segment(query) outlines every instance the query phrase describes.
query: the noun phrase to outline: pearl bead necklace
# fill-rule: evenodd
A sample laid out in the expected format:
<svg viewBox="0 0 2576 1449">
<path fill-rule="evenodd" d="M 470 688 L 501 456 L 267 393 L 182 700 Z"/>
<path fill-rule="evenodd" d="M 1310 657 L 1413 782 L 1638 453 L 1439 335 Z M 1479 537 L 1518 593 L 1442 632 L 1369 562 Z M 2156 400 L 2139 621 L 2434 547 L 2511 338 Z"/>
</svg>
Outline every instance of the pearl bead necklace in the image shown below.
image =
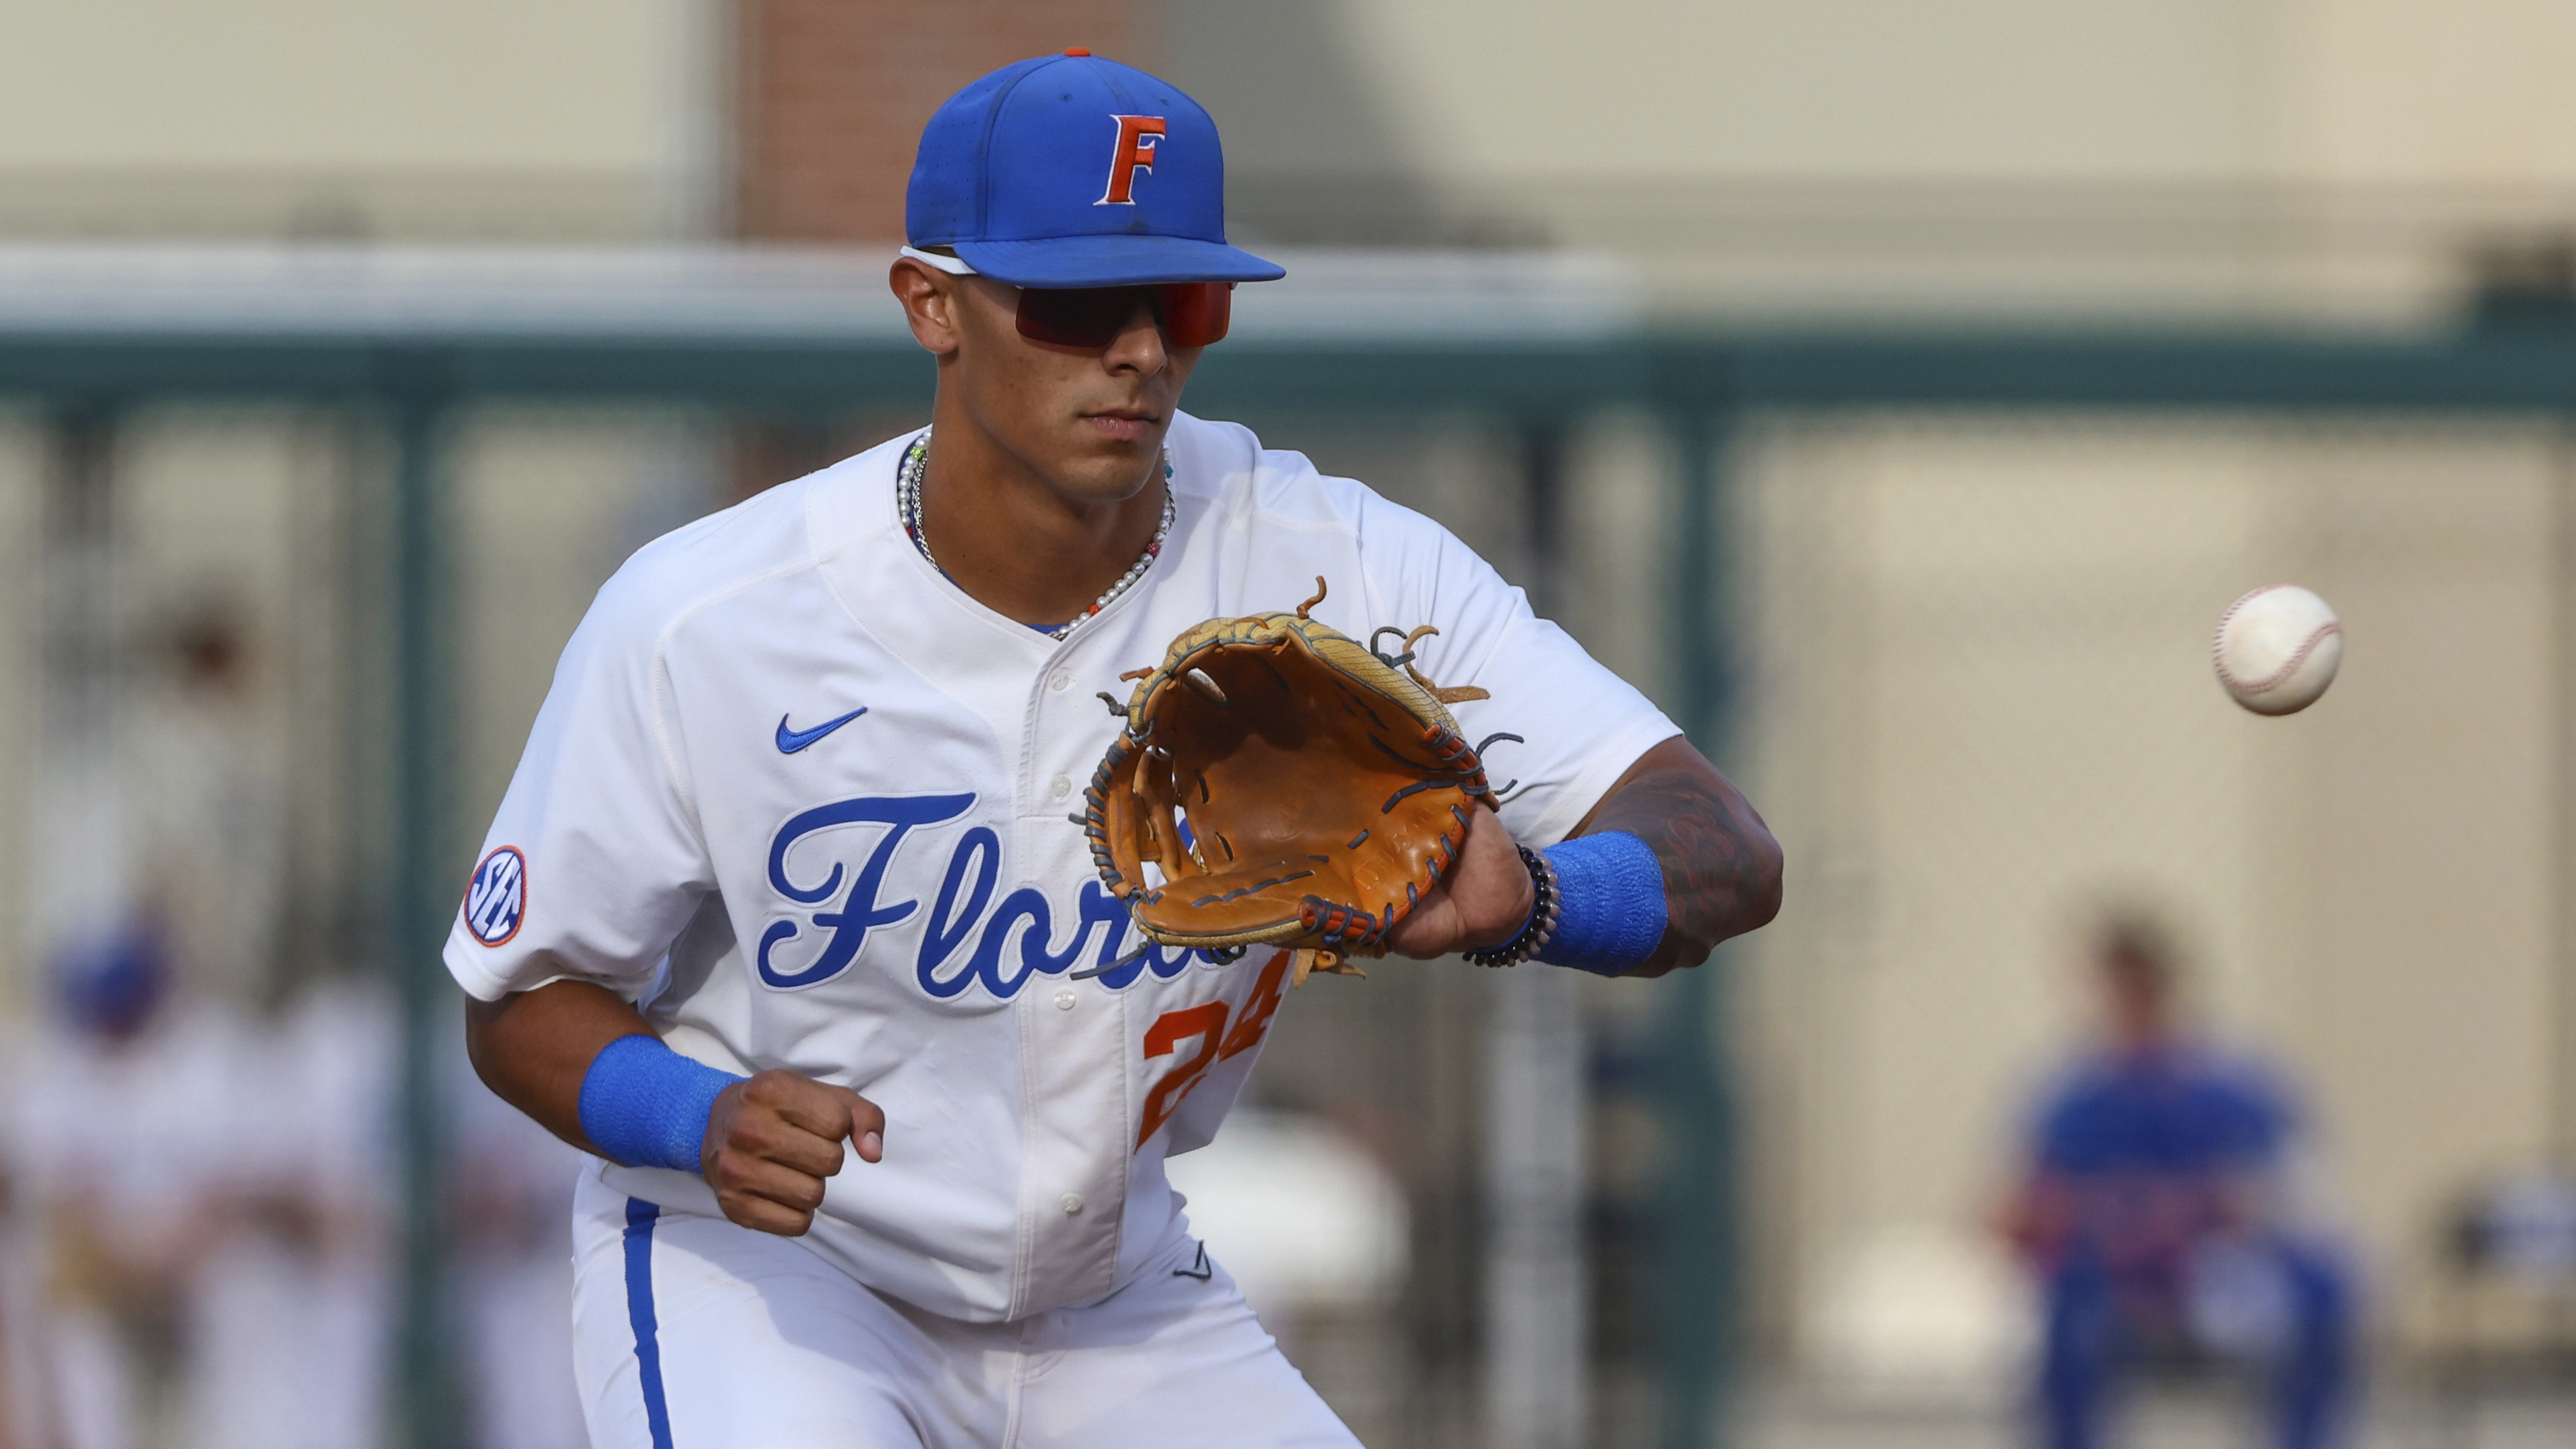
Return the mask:
<svg viewBox="0 0 2576 1449">
<path fill-rule="evenodd" d="M 1162 460 L 1166 487 L 1161 516 L 1152 538 L 1135 562 L 1080 615 L 1062 625 L 1050 627 L 1031 626 L 1051 639 L 1061 640 L 1086 619 L 1102 611 L 1141 578 L 1159 554 L 1177 515 L 1170 484 L 1174 472 L 1167 456 Z M 899 466 L 897 482 L 898 504 L 907 534 L 924 559 L 946 576 L 930 550 L 922 521 L 921 482 L 926 469 L 929 434 L 927 430 L 910 445 Z"/>
</svg>

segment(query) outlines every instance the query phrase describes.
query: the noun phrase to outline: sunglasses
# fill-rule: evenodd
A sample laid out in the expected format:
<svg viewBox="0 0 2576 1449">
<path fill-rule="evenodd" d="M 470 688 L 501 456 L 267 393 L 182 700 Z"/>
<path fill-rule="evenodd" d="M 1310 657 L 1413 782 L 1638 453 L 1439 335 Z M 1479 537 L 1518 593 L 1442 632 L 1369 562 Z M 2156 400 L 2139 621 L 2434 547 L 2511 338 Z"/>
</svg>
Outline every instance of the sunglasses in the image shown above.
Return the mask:
<svg viewBox="0 0 2576 1449">
<path fill-rule="evenodd" d="M 1018 332 L 1036 342 L 1092 350 L 1106 349 L 1125 330 L 1140 301 L 1150 307 L 1168 347 L 1197 348 L 1222 340 L 1229 330 L 1233 282 L 1186 282 L 1146 285 L 1079 288 L 1021 288 L 1016 318 Z M 959 258 L 904 246 L 899 253 L 954 275 L 975 275 L 973 268 Z"/>
<path fill-rule="evenodd" d="M 1017 331 L 1033 341 L 1088 350 L 1106 349 L 1125 330 L 1141 300 L 1149 305 L 1168 347 L 1199 348 L 1223 339 L 1229 330 L 1232 282 L 1191 282 L 1140 286 L 1077 288 L 1021 288 L 1016 317 Z"/>
</svg>

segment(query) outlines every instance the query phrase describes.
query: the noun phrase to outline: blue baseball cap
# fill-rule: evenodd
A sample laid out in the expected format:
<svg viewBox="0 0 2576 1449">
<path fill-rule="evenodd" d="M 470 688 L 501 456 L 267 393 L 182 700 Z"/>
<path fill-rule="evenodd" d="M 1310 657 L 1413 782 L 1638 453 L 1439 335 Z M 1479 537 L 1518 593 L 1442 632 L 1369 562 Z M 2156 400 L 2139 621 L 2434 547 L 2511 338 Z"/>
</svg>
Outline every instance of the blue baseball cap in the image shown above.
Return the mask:
<svg viewBox="0 0 2576 1449">
<path fill-rule="evenodd" d="M 59 953 L 53 964 L 59 999 L 66 1016 L 77 1029 L 108 1038 L 128 1038 L 147 1024 L 165 996 L 170 983 L 166 952 L 159 933 L 147 921 L 138 918 L 124 922 L 111 931 L 72 943 Z"/>
<path fill-rule="evenodd" d="M 1216 125 L 1181 89 L 1132 67 L 1076 50 L 1014 63 L 973 82 L 941 106 L 925 127 L 907 195 L 907 235 L 914 248 L 946 247 L 981 274 L 1020 288 L 1061 288 L 1199 281 L 1265 281 L 1283 277 L 1285 269 L 1228 244 L 1224 232 L 1223 161 Z"/>
</svg>

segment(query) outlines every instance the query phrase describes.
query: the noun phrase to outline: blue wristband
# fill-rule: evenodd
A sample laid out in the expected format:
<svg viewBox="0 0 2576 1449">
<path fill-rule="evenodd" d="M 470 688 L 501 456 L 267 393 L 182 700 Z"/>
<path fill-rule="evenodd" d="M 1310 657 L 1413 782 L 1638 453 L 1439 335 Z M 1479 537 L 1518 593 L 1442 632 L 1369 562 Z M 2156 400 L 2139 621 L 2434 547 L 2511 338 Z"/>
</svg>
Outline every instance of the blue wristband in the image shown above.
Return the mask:
<svg viewBox="0 0 2576 1449">
<path fill-rule="evenodd" d="M 745 1078 L 701 1064 L 672 1050 L 657 1036 L 636 1033 L 611 1042 L 596 1055 L 582 1082 L 577 1111 L 584 1132 L 603 1155 L 622 1166 L 655 1166 L 699 1172 L 701 1147 L 714 1101 L 725 1088 Z"/>
<path fill-rule="evenodd" d="M 1557 917 L 1553 933 L 1535 956 L 1538 960 L 1608 976 L 1618 975 L 1648 959 L 1661 941 L 1669 919 L 1662 867 L 1651 847 L 1632 832 L 1612 831 L 1572 838 L 1542 851 L 1558 880 Z"/>
</svg>

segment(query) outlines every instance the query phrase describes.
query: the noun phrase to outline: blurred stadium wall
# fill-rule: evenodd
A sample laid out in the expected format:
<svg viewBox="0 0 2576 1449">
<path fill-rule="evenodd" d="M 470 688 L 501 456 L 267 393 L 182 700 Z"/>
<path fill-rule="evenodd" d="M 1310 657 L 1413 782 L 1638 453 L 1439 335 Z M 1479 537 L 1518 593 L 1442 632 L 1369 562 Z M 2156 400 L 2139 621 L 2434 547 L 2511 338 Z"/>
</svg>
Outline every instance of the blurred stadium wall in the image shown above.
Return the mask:
<svg viewBox="0 0 2576 1449">
<path fill-rule="evenodd" d="M 1226 126 L 1238 238 L 1256 244 L 1582 249 L 1633 268 L 1657 317 L 1734 325 L 2450 326 L 2471 309 L 2564 308 L 2576 189 L 2576 17 L 2548 0 L 2170 0 L 2142 3 L 1601 0 L 1124 0 L 916 5 L 824 1 L 94 2 L 17 9 L 0 29 L 0 239 L 881 244 L 895 233 L 913 130 L 941 96 L 994 63 L 1074 43 L 1143 60 L 1194 90 Z M 1733 1027 L 1752 1137 L 1754 1327 L 1774 1363 L 1991 1398 L 2018 1304 L 1978 1237 L 2016 1095 L 2078 1022 L 2068 977 L 2088 909 L 2111 897 L 2167 909 L 2193 945 L 2207 1014 L 2289 1057 L 2326 1133 L 2329 1193 L 2368 1248 L 2391 1335 L 2430 1348 L 2453 1331 L 2436 1230 L 2456 1193 L 2567 1148 L 2568 441 L 2555 421 L 1839 415 L 1768 418 L 1735 443 L 1745 728 L 1736 757 L 1793 854 L 1789 912 L 1742 960 Z M 346 417 L 176 406 L 131 413 L 114 441 L 119 637 L 138 641 L 210 594 L 236 601 L 263 643 L 261 705 L 293 801 L 290 975 L 366 959 L 380 769 L 365 689 L 381 624 L 349 562 L 380 520 L 380 441 Z M 507 775 L 561 640 L 617 559 L 660 529 L 892 426 L 886 418 L 731 419 L 513 405 L 457 422 L 467 730 L 459 829 L 476 830 Z M 1394 973 L 1299 1005 L 1265 1078 L 1288 1105 L 1385 1099 L 1415 1205 L 1414 1302 L 1398 1325 L 1321 1322 L 1310 1336 L 1393 1441 L 1470 1433 L 1480 983 Z M 1555 611 L 1623 670 L 1652 680 L 1664 655 L 1655 491 L 1674 461 L 1635 417 L 1571 426 Z M 1286 414 L 1247 420 L 1440 516 L 1509 565 L 1537 555 L 1519 489 L 1524 441 L 1486 419 L 1443 416 L 1409 428 Z M 2319 587 L 2353 630 L 2346 679 L 2314 716 L 2268 725 L 2234 715 L 2205 677 L 2205 631 L 2229 597 L 2279 576 Z M 24 416 L 0 434 L 0 678 L 35 681 L 55 435 Z M 1637 1442 L 1635 1273 L 1602 1260 L 1603 1442 Z M 38 787 L 36 690 L 0 689 L 0 804 L 25 821 Z M 1591 1123 L 1595 1197 L 1634 1200 L 1654 1147 L 1613 1100 Z M 1653 988 L 1585 987 L 1599 1057 L 1639 1031 Z M 0 832 L 0 870 L 24 884 L 46 846 L 31 829 Z M 2 941 L 13 1008 L 34 1011 L 34 946 Z"/>
<path fill-rule="evenodd" d="M 0 57 L 0 231 L 16 236 L 523 239 L 635 239 L 704 233 L 713 221 L 724 141 L 724 46 L 716 12 L 697 0 L 573 0 L 569 3 L 339 6 L 307 0 L 265 0 L 213 9 L 145 0 L 111 0 L 103 5 L 15 12 Z"/>
<path fill-rule="evenodd" d="M 893 233 L 911 128 L 953 81 L 1006 57 L 1074 43 L 1137 56 L 1193 88 L 1227 123 L 1239 231 L 1263 240 L 1537 242 L 1613 247 L 1650 260 L 1658 283 L 1721 311 L 2338 309 L 2415 316 L 2453 292 L 2464 246 L 2556 231 L 2575 162 L 2562 75 L 2576 43 L 2562 10 L 2536 0 L 2473 0 L 2435 12 L 2389 0 L 2210 0 L 2069 7 L 2038 0 L 1966 0 L 1938 7 L 1620 0 L 1576 10 L 1524 0 L 1287 0 L 1255 6 L 1216 0 L 988 0 L 929 8 L 866 0 L 602 0 L 336 7 L 309 0 L 252 0 L 214 14 L 155 0 L 108 1 L 14 17 L 0 63 L 0 235 L 658 239 L 723 234 L 839 241 Z"/>
</svg>

